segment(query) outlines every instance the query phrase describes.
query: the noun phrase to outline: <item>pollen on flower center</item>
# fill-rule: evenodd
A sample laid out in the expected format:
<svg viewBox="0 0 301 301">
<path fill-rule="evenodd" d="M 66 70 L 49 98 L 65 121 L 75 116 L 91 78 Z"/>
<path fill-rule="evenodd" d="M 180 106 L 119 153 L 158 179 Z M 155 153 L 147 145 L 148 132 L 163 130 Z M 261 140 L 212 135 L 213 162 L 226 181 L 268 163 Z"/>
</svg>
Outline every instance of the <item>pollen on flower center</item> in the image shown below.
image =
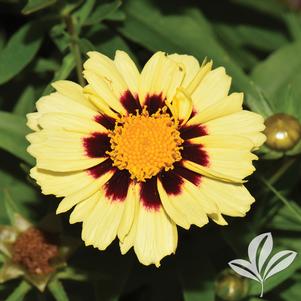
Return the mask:
<svg viewBox="0 0 301 301">
<path fill-rule="evenodd" d="M 144 181 L 159 173 L 163 169 L 166 171 L 173 168 L 173 163 L 177 161 L 181 160 L 181 145 L 183 141 L 180 136 L 177 126 L 173 119 L 166 112 L 166 107 L 150 116 L 145 107 L 141 114 L 132 115 L 121 117 L 116 123 L 115 128 L 110 134 L 112 151 L 109 154 L 115 166 L 122 170 L 126 169 L 131 173 L 131 178 L 140 181 Z"/>
</svg>

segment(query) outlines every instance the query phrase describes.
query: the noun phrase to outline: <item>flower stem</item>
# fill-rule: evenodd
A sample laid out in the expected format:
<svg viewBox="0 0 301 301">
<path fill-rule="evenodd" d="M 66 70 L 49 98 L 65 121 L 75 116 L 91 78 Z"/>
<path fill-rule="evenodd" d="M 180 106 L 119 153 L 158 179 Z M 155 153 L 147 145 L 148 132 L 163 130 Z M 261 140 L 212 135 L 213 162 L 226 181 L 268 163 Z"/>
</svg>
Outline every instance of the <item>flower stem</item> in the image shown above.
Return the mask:
<svg viewBox="0 0 301 301">
<path fill-rule="evenodd" d="M 80 49 L 78 43 L 78 37 L 74 24 L 73 17 L 69 15 L 66 15 L 64 19 L 66 24 L 67 30 L 70 36 L 70 41 L 69 46 L 74 58 L 76 66 L 76 70 L 78 81 L 81 86 L 85 86 L 85 81 L 83 77 L 82 71 L 82 62 Z"/>
<path fill-rule="evenodd" d="M 282 196 L 282 194 L 275 189 L 270 183 L 270 182 L 266 180 L 262 177 L 260 177 L 260 180 L 265 184 L 268 189 L 272 191 L 275 195 L 276 196 L 277 196 L 279 200 L 283 202 L 283 203 L 291 212 L 300 222 L 301 220 L 301 216 L 298 211 L 297 212 L 286 198 Z"/>
<path fill-rule="evenodd" d="M 261 291 L 260 298 L 264 297 L 263 296 L 264 286 L 262 285 L 264 285 L 262 280 L 261 282 Z"/>
<path fill-rule="evenodd" d="M 286 160 L 271 178 L 270 177 L 269 183 L 272 185 L 278 181 L 292 165 L 296 160 L 296 157 L 294 157 L 292 158 L 286 159 Z"/>
</svg>

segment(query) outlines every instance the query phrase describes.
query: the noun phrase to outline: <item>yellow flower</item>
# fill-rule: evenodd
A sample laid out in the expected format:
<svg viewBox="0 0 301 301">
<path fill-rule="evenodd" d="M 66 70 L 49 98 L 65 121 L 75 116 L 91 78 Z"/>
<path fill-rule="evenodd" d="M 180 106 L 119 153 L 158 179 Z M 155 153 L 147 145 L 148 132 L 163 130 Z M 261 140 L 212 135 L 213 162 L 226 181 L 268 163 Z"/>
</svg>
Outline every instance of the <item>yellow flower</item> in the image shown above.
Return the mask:
<svg viewBox="0 0 301 301">
<path fill-rule="evenodd" d="M 175 252 L 177 245 L 177 225 L 187 229 L 193 224 L 201 227 L 208 223 L 208 217 L 220 225 L 227 225 L 222 215 L 244 216 L 254 200 L 242 183 L 244 178 L 255 171 L 251 161 L 258 158 L 250 152 L 258 147 L 265 141 L 263 119 L 260 115 L 242 109 L 243 93 L 233 93 L 228 96 L 231 80 L 222 67 L 212 70 L 212 62 L 204 63 L 201 67 L 194 57 L 186 55 L 155 53 L 140 72 L 127 54 L 117 50 L 114 60 L 96 52 L 88 52 L 89 58 L 84 65 L 84 75 L 89 85 L 83 88 L 71 81 L 59 81 L 52 84 L 57 91 L 37 101 L 37 112 L 28 115 L 28 126 L 36 132 L 26 136 L 31 144 L 27 150 L 37 159 L 37 164 L 31 171 L 31 175 L 42 188 L 43 193 L 64 197 L 56 212 L 61 213 L 74 207 L 69 223 L 83 222 L 82 238 L 86 244 L 102 250 L 106 249 L 117 236 L 120 241 L 120 247 L 123 254 L 133 247 L 141 263 L 160 265 L 160 260 L 165 256 Z"/>
</svg>

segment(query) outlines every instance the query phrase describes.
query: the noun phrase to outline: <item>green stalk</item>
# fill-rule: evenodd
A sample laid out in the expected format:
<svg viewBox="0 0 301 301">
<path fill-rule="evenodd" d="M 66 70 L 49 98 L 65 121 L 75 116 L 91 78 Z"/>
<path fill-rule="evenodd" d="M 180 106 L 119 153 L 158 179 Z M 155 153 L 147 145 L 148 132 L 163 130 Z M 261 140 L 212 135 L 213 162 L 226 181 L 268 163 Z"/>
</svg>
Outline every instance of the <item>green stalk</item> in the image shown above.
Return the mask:
<svg viewBox="0 0 301 301">
<path fill-rule="evenodd" d="M 70 42 L 69 44 L 70 50 L 73 55 L 75 62 L 76 66 L 76 70 L 78 81 L 81 86 L 85 86 L 85 81 L 83 77 L 82 61 L 80 49 L 78 43 L 78 38 L 79 40 L 74 24 L 73 17 L 69 15 L 65 15 L 65 21 L 68 33 L 69 33 L 70 37 Z"/>
<path fill-rule="evenodd" d="M 269 182 L 262 177 L 259 177 L 260 180 L 265 184 L 268 189 L 272 191 L 275 195 L 290 211 L 301 223 L 301 215 L 297 212 L 286 198 L 282 196 L 282 194 L 275 189 Z"/>
</svg>

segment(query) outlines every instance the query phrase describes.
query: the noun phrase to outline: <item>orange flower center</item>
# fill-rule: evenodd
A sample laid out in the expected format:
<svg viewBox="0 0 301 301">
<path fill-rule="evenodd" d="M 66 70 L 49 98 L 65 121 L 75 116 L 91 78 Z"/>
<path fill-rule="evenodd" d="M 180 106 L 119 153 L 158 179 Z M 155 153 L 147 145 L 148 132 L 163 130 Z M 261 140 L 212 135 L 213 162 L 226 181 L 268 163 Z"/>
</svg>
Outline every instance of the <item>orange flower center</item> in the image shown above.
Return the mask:
<svg viewBox="0 0 301 301">
<path fill-rule="evenodd" d="M 177 126 L 172 117 L 166 113 L 166 107 L 158 111 L 150 116 L 145 107 L 141 114 L 131 115 L 121 117 L 116 123 L 115 128 L 110 134 L 112 151 L 108 152 L 113 161 L 113 165 L 122 170 L 126 169 L 131 173 L 131 178 L 140 181 L 144 181 L 156 175 L 163 169 L 166 171 L 172 169 L 174 162 L 181 160 L 181 155 L 180 150 L 182 149 L 181 145 L 183 141 L 180 136 Z"/>
</svg>

